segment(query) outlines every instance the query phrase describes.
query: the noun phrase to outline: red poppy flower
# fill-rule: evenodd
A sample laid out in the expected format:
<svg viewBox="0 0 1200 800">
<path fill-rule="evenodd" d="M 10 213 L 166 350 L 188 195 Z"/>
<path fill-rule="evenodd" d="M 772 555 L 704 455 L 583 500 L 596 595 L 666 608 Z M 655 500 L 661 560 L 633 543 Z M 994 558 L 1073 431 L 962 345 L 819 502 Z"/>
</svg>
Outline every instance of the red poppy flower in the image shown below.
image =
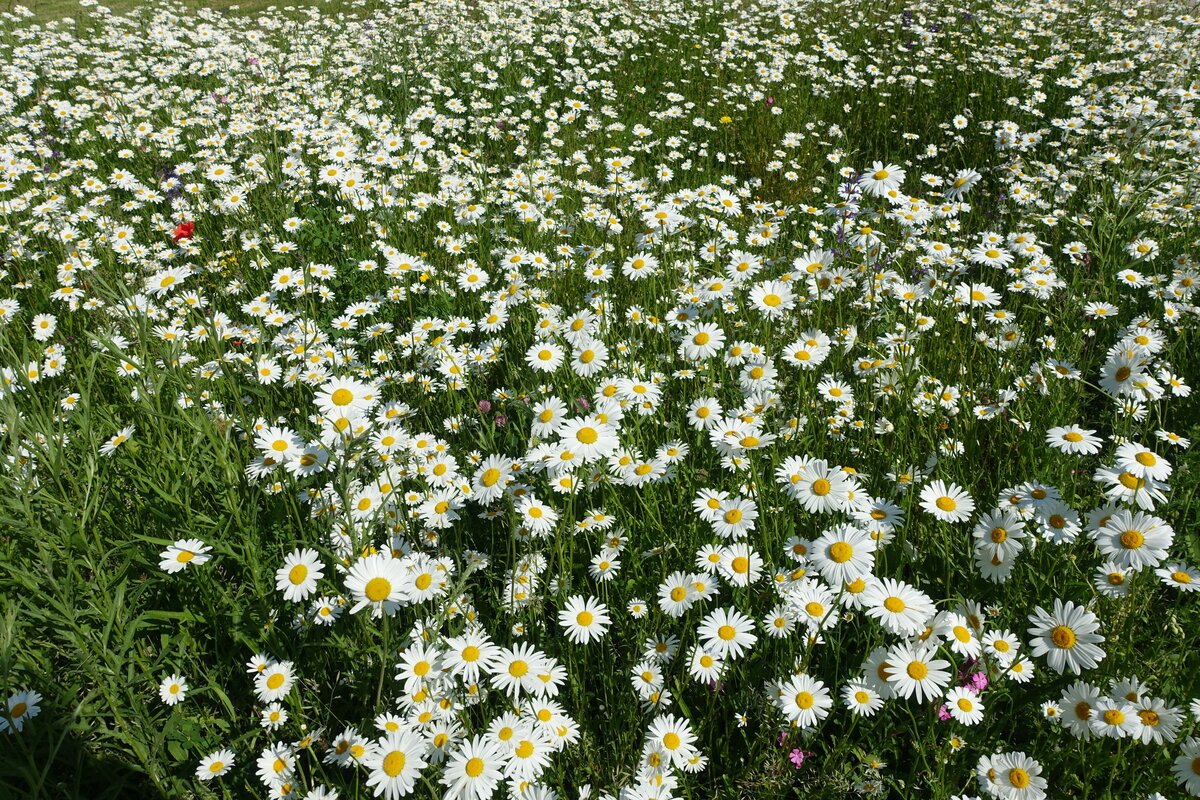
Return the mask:
<svg viewBox="0 0 1200 800">
<path fill-rule="evenodd" d="M 175 242 L 192 238 L 195 227 L 195 222 L 188 221 L 180 224 L 174 230 L 172 235 Z"/>
</svg>

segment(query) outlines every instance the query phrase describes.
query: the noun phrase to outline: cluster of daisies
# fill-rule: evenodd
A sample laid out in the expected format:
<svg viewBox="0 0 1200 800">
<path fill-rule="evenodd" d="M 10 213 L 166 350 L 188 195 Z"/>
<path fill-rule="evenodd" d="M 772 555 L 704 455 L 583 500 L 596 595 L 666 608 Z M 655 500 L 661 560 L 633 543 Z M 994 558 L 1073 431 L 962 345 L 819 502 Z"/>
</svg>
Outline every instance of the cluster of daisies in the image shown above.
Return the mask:
<svg viewBox="0 0 1200 800">
<path fill-rule="evenodd" d="M 319 14 L 239 26 L 205 11 L 194 26 L 151 6 L 138 12 L 145 38 L 103 13 L 86 48 L 70 26 L 38 26 L 19 49 L 1 43 L 12 87 L 1 89 L 0 411 L 5 412 L 0 473 L 23 493 L 40 486 L 65 452 L 106 469 L 137 468 L 142 449 L 178 423 L 231 434 L 248 502 L 289 507 L 266 587 L 277 607 L 240 690 L 253 700 L 245 735 L 211 737 L 186 770 L 214 791 L 329 800 L 344 796 L 552 799 L 562 787 L 615 800 L 685 797 L 712 776 L 718 716 L 821 750 L 823 730 L 922 712 L 944 730 L 979 732 L 978 793 L 1003 800 L 1040 800 L 1054 791 L 1043 753 L 1010 752 L 1012 697 L 1077 737 L 1172 749 L 1175 782 L 1200 797 L 1199 700 L 1157 694 L 1115 660 L 1108 615 L 1150 595 L 1194 613 L 1200 574 L 1177 539 L 1171 484 L 1190 441 L 1170 427 L 1190 414 L 1185 343 L 1195 330 L 1200 265 L 1185 238 L 1197 222 L 1200 154 L 1190 62 L 1197 19 L 1073 12 L 1057 2 L 953 14 L 927 3 L 880 19 L 863 42 L 856 2 L 802 3 L 766 0 L 709 22 L 714 3 L 663 2 L 653 15 L 607 0 L 583 8 L 485 1 L 387 5 L 367 21 Z M 1005 120 L 971 105 L 898 139 L 887 161 L 850 152 L 841 95 L 910 97 L 964 77 L 1012 87 Z M 363 676 L 341 677 L 328 652 L 368 633 L 385 646 L 383 676 L 347 710 L 324 700 Z M 163 581 L 183 582 L 239 550 L 189 533 L 157 552 Z M 210 680 L 172 664 L 150 679 L 167 714 L 201 705 Z M 747 144 L 802 95 L 821 107 L 753 157 Z M 1048 60 L 1015 59 L 997 30 L 1017 15 Z M 27 689 L 10 695 L 0 730 L 19 734 L 45 698 Z M 624 73 L 677 50 L 679 75 L 630 88 Z M 628 752 L 606 745 L 604 775 L 582 757 L 613 726 Z M 990 155 L 973 169 L 941 156 L 983 143 Z M 782 771 L 808 769 L 825 754 L 796 749 Z M 1133 59 L 1116 30 L 1153 45 Z M 930 579 L 920 567 L 946 562 L 945 578 Z M 727 690 L 753 711 L 724 707 Z"/>
</svg>

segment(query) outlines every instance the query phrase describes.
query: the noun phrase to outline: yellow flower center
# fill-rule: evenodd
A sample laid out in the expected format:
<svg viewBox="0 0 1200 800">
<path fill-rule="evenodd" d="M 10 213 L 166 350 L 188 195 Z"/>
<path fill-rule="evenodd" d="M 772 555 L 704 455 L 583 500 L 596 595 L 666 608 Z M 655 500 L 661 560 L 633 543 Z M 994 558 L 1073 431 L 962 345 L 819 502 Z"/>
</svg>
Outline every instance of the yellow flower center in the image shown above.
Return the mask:
<svg viewBox="0 0 1200 800">
<path fill-rule="evenodd" d="M 385 773 L 390 777 L 397 777 L 403 770 L 406 763 L 406 754 L 400 751 L 391 751 L 383 760 L 382 767 Z"/>
<path fill-rule="evenodd" d="M 1140 479 L 1128 472 L 1122 472 L 1117 480 L 1126 488 L 1132 490 L 1139 490 L 1145 485 L 1145 481 Z"/>
<path fill-rule="evenodd" d="M 364 593 L 368 600 L 372 602 L 381 602 L 387 598 L 391 593 L 392 589 L 390 582 L 386 579 L 381 577 L 376 577 L 369 580 L 364 589 Z"/>
<path fill-rule="evenodd" d="M 1123 532 L 1119 538 L 1123 547 L 1130 549 L 1137 549 L 1143 546 L 1145 540 L 1144 535 L 1139 531 L 1134 529 L 1130 529 Z"/>
<path fill-rule="evenodd" d="M 1074 647 L 1076 643 L 1076 636 L 1073 630 L 1065 626 L 1061 625 L 1052 629 L 1050 636 L 1052 642 L 1060 648 L 1069 649 Z"/>
</svg>

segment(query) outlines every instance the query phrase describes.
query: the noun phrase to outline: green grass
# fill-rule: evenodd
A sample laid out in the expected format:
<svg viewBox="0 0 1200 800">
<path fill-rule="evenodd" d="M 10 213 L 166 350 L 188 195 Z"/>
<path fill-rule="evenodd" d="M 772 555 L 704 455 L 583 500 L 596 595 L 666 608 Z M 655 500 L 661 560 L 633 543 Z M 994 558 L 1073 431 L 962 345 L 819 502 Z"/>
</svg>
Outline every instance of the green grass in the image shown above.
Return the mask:
<svg viewBox="0 0 1200 800">
<path fill-rule="evenodd" d="M 0 693 L 39 691 L 41 713 L 1 740 L 0 796 L 78 798 L 265 796 L 254 763 L 271 744 L 290 745 L 298 765 L 292 797 L 329 785 L 346 798 L 370 797 L 369 770 L 323 763 L 344 730 L 377 740 L 375 720 L 405 696 L 393 673 L 405 647 L 458 635 L 477 622 L 501 646 L 529 642 L 567 670 L 558 700 L 579 738 L 554 756 L 542 780 L 567 798 L 589 783 L 598 797 L 634 780 L 657 711 L 688 719 L 708 769 L 680 774 L 675 796 L 689 798 L 873 796 L 936 798 L 983 794 L 974 776 L 981 757 L 1020 750 L 1040 762 L 1052 798 L 1182 797 L 1169 771 L 1198 722 L 1186 709 L 1200 694 L 1197 594 L 1166 586 L 1150 568 L 1129 576 L 1129 596 L 1107 597 L 1094 582 L 1102 557 L 1086 530 L 1073 542 L 1024 548 L 1007 582 L 981 578 L 971 533 L 974 521 L 1027 481 L 1055 488 L 1083 525 L 1105 497 L 1093 474 L 1113 462 L 1116 442 L 1081 458 L 1046 446 L 1046 429 L 1071 424 L 1147 445 L 1173 465 L 1168 498 L 1150 511 L 1175 530 L 1167 561 L 1200 564 L 1198 456 L 1155 439 L 1158 429 L 1200 440 L 1195 398 L 1171 393 L 1147 399 L 1144 420 L 1121 411 L 1105 386 L 1107 352 L 1138 319 L 1163 340 L 1145 359 L 1197 386 L 1195 311 L 1184 282 L 1197 279 L 1196 153 L 1177 146 L 1195 125 L 1190 106 L 1171 108 L 1167 91 L 1187 85 L 1190 22 L 1123 16 L 1103 3 L 1064 8 L 835 3 L 806 4 L 791 27 L 765 4 L 601 3 L 595 7 L 489 3 L 113 4 L 114 20 L 64 2 L 29 3 L 34 20 L 0 22 L 0 58 L 31 81 L 0 117 L 5 164 L 29 161 L 0 186 L 0 305 L 14 319 L 0 328 L 0 365 L 13 389 L 0 397 Z M 805 512 L 775 476 L 791 455 L 854 469 L 861 492 L 896 505 L 904 519 L 877 551 L 872 574 L 906 582 L 947 612 L 967 608 L 1027 644 L 1028 615 L 1061 599 L 1088 606 L 1103 624 L 1105 659 L 1079 677 L 1100 688 L 1134 675 L 1184 718 L 1175 742 L 1080 741 L 1040 712 L 1077 679 L 1034 657 L 1031 683 L 992 673 L 978 726 L 938 720 L 938 703 L 892 699 L 872 718 L 849 713 L 839 694 L 873 650 L 902 640 L 853 606 L 822 637 L 766 635 L 714 685 L 689 678 L 687 657 L 705 615 L 721 607 L 761 620 L 786 599 L 794 537 L 812 541 L 851 514 Z M 664 399 L 646 415 L 630 393 L 616 431 L 633 464 L 679 442 L 690 450 L 662 480 L 636 487 L 636 475 L 600 461 L 575 474 L 585 489 L 560 494 L 529 459 L 520 479 L 560 517 L 544 538 L 522 532 L 515 492 L 483 505 L 468 500 L 446 529 L 421 522 L 437 459 L 416 440 L 439 441 L 469 483 L 490 454 L 520 460 L 554 434 L 535 435 L 540 401 L 555 396 L 574 414 L 597 409 L 618 377 L 660 385 Z M 346 612 L 328 628 L 275 587 L 287 555 L 311 547 L 324 565 L 318 593 L 355 603 L 344 572 L 369 553 L 408 550 L 450 560 L 441 595 L 379 618 Z M 658 591 L 673 572 L 696 570 L 695 551 L 723 541 L 692 507 L 700 489 L 752 497 L 760 517 L 744 541 L 764 561 L 762 581 L 722 587 L 677 620 L 658 611 Z M 371 381 L 411 442 L 393 452 L 366 433 L 343 445 L 317 415 L 316 386 L 257 380 L 257 358 L 308 369 L 313 352 L 330 375 Z M 838 187 L 876 161 L 908 172 L 902 189 L 937 206 L 946 198 L 921 177 L 980 171 L 967 208 L 908 226 L 882 197 L 861 198 L 839 234 Z M 842 292 L 790 281 L 805 301 L 777 319 L 742 286 L 721 297 L 706 294 L 734 249 L 766 261 L 754 280 L 801 273 L 810 246 L 836 251 L 824 274 L 855 286 Z M 524 360 L 548 309 L 564 322 L 590 308 L 612 360 L 608 370 L 535 372 Z M 779 372 L 770 387 L 719 355 L 695 364 L 679 355 L 681 312 L 762 347 Z M 965 255 L 988 234 L 1035 234 L 1063 285 L 1043 298 L 1009 285 L 1048 274 L 980 265 Z M 685 418 L 689 403 L 709 395 L 776 440 L 733 464 Z M 810 732 L 789 731 L 767 688 L 804 670 L 833 694 L 833 711 Z M 258 430 L 283 425 L 330 463 L 315 475 L 256 469 Z M 296 665 L 282 729 L 268 731 L 246 662 L 260 652 Z M 938 522 L 898 474 L 923 469 L 926 476 L 966 488 L 977 507 L 970 523 Z M 511 705 L 496 691 L 477 705 L 464 681 L 429 684 L 467 736 L 481 733 Z M 614 618 L 607 636 L 589 646 L 570 645 L 558 613 L 571 595 L 598 598 Z M 351 197 L 315 179 L 353 135 L 374 207 L 355 212 Z M 655 710 L 629 684 L 656 638 L 679 636 Z M 619 571 L 607 582 L 588 572 L 611 534 L 583 526 L 599 508 L 623 531 Z M 986 284 L 1002 297 L 1007 324 L 951 299 L 961 281 Z M 1178 45 L 1128 64 L 1094 28 Z M 158 554 L 187 538 L 211 546 L 211 559 L 168 575 Z M 811 371 L 785 358 L 814 329 L 831 339 L 827 360 Z M 245 207 L 220 208 L 227 186 L 203 176 L 212 164 L 234 169 L 247 184 Z M 643 212 L 670 205 L 693 224 L 647 241 Z M 1120 104 L 1133 95 L 1159 98 L 1146 129 L 1131 138 Z M 237 754 L 234 770 L 208 783 L 194 777 L 201 758 L 227 746 Z M 68 306 L 59 269 L 85 253 L 72 284 L 105 307 Z M 742 213 L 725 216 L 695 199 L 718 185 L 737 193 Z M 351 514 L 353 506 L 384 480 L 397 492 L 380 512 Z M 502 301 L 510 318 L 497 332 L 451 330 L 457 318 L 483 323 Z M 1078 95 L 1094 105 L 1082 134 L 1058 128 Z M 962 273 L 919 257 L 934 242 L 960 249 Z M 159 700 L 159 682 L 178 672 L 191 688 L 177 707 Z M 995 131 L 1008 121 L 1041 140 L 998 150 Z M 620 276 L 625 261 L 651 255 L 660 267 L 642 281 Z M 137 198 L 114 172 L 187 200 Z M 182 288 L 147 297 L 168 266 L 183 264 Z M 293 321 L 276 326 L 249 307 L 264 294 Z M 371 143 L 396 136 L 395 161 L 364 162 Z M 440 797 L 443 767 L 427 768 L 414 794 Z M 289 267 L 324 291 L 294 294 L 278 278 Z M 46 342 L 29 335 L 36 314 L 55 314 L 58 328 Z M 1137 262 L 1126 248 L 1144 236 L 1158 243 L 1157 259 Z M 458 286 L 471 265 L 489 272 L 486 293 Z M 382 244 L 419 264 L 389 275 Z M 510 601 L 514 580 L 535 573 L 528 604 Z M 113 243 L 122 225 L 147 253 L 123 254 Z M 835 377 L 855 393 L 843 406 L 820 387 Z M 608 158 L 632 162 L 621 178 L 637 190 L 616 190 Z M 1134 289 L 1118 273 L 1129 267 L 1159 282 Z M 720 230 L 730 235 L 715 264 L 703 259 Z M 1095 300 L 1118 307 L 1110 320 L 1083 313 Z M 90 112 L 74 122 L 57 114 L 62 99 Z M 1050 358 L 1076 366 L 1079 379 L 1056 378 Z M 179 245 L 171 230 L 194 220 L 195 239 Z M 561 329 L 552 338 L 569 356 L 581 346 Z M 606 284 L 587 279 L 596 263 L 617 271 Z M 104 444 L 128 425 L 135 431 L 108 456 Z M 518 248 L 551 261 L 510 266 Z M 939 642 L 953 674 L 966 659 Z M 869 226 L 885 247 L 850 240 Z M 521 219 L 523 201 L 555 224 Z M 625 611 L 635 597 L 651 608 L 643 619 Z M 794 749 L 814 754 L 797 770 L 788 759 Z M 354 307 L 380 302 L 348 328 Z M 202 22 L 198 8 L 230 11 Z M 1063 250 L 1083 241 L 1087 259 Z M 1082 65 L 1089 83 L 1068 85 Z"/>
</svg>

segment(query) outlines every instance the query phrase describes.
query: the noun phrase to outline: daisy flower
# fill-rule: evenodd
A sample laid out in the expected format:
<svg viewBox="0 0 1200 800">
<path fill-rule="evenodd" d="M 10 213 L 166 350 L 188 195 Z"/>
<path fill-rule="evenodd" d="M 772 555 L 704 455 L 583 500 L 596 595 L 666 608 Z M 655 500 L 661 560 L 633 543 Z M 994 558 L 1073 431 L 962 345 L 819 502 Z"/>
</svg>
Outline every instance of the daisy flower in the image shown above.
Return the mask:
<svg viewBox="0 0 1200 800">
<path fill-rule="evenodd" d="M 1077 425 L 1071 425 L 1062 427 L 1053 427 L 1048 430 L 1045 438 L 1048 445 L 1062 452 L 1075 455 L 1087 455 L 1094 454 L 1100 451 L 1102 447 L 1102 440 L 1095 435 L 1096 431 L 1091 429 L 1084 429 Z"/>
<path fill-rule="evenodd" d="M 920 493 L 921 507 L 938 519 L 946 522 L 955 523 L 968 520 L 975 509 L 974 501 L 966 491 L 955 484 L 946 484 L 939 479 L 929 483 Z"/>
<path fill-rule="evenodd" d="M 941 695 L 952 676 L 948 669 L 951 665 L 948 661 L 934 658 L 935 650 L 930 647 L 917 643 L 899 645 L 888 651 L 887 661 L 890 666 L 886 679 L 892 686 L 897 696 L 906 698 L 915 696 L 918 702 L 931 700 Z"/>
<path fill-rule="evenodd" d="M 409 729 L 402 729 L 390 733 L 378 741 L 375 747 L 362 760 L 363 766 L 370 771 L 365 785 L 374 788 L 374 797 L 382 796 L 387 800 L 395 800 L 412 792 L 423 768 L 429 764 L 424 757 L 430 745 L 425 738 Z"/>
<path fill-rule="evenodd" d="M 502 496 L 506 487 L 512 481 L 512 460 L 498 455 L 492 455 L 486 457 L 479 465 L 472 479 L 470 499 L 483 506 L 487 506 L 493 503 Z"/>
<path fill-rule="evenodd" d="M 794 676 L 786 682 L 777 686 L 776 704 L 792 724 L 804 728 L 812 727 L 828 716 L 833 701 L 823 682 L 804 674 Z"/>
<path fill-rule="evenodd" d="M 1105 495 L 1110 501 L 1122 503 L 1134 504 L 1146 511 L 1152 510 L 1159 504 L 1165 502 L 1168 485 L 1149 478 L 1140 478 L 1130 472 L 1114 467 L 1103 467 L 1096 470 L 1093 479 L 1097 482 L 1106 484 L 1104 489 Z"/>
<path fill-rule="evenodd" d="M 708 683 L 719 680 L 725 666 L 725 661 L 712 653 L 709 649 L 696 644 L 692 650 L 688 663 L 688 672 L 697 682 Z"/>
<path fill-rule="evenodd" d="M 1165 585 L 1173 587 L 1182 591 L 1191 592 L 1200 591 L 1200 571 L 1182 562 L 1167 563 L 1163 568 L 1157 569 L 1155 572 Z"/>
<path fill-rule="evenodd" d="M 195 773 L 199 780 L 206 781 L 222 776 L 229 772 L 235 762 L 235 755 L 233 751 L 228 749 L 222 749 L 206 756 L 200 761 Z"/>
<path fill-rule="evenodd" d="M 842 690 L 842 697 L 844 705 L 853 713 L 860 716 L 873 716 L 883 705 L 884 700 L 880 693 L 863 681 L 854 680 L 847 683 Z"/>
<path fill-rule="evenodd" d="M 1002 560 L 1010 560 L 1020 553 L 1023 548 L 1022 540 L 1026 537 L 1024 519 L 1013 509 L 1003 509 L 997 508 L 979 518 L 972 532 L 977 548 L 986 552 L 989 558 L 995 556 Z"/>
<path fill-rule="evenodd" d="M 1096 703 L 1088 723 L 1096 736 L 1104 738 L 1125 738 L 1137 735 L 1142 724 L 1133 705 L 1122 698 L 1102 697 Z"/>
<path fill-rule="evenodd" d="M 736 539 L 744 537 L 747 533 L 755 528 L 755 522 L 758 516 L 758 509 L 754 501 L 747 498 L 735 497 L 722 502 L 719 512 L 711 521 L 715 533 L 723 538 Z"/>
<path fill-rule="evenodd" d="M 1191 737 L 1182 744 L 1180 755 L 1176 758 L 1172 768 L 1176 781 L 1194 796 L 1200 797 L 1200 737 Z"/>
<path fill-rule="evenodd" d="M 877 197 L 885 196 L 888 192 L 898 190 L 906 176 L 906 171 L 897 165 L 891 164 L 886 165 L 877 161 L 872 164 L 871 169 L 859 177 L 858 184 L 865 194 Z"/>
<path fill-rule="evenodd" d="M 507 758 L 506 748 L 502 744 L 484 736 L 476 736 L 463 742 L 462 747 L 451 755 L 444 769 L 440 782 L 446 787 L 445 800 L 486 800 L 492 796 L 502 779 Z"/>
<path fill-rule="evenodd" d="M 525 363 L 534 370 L 540 372 L 554 372 L 563 362 L 565 357 L 563 349 L 551 342 L 536 342 L 527 349 L 525 357 Z"/>
<path fill-rule="evenodd" d="M 723 350 L 726 340 L 724 331 L 717 325 L 709 323 L 698 323 L 686 330 L 678 348 L 678 352 L 681 358 L 690 361 L 704 361 L 718 354 Z"/>
<path fill-rule="evenodd" d="M 35 717 L 40 713 L 40 703 L 43 698 L 38 692 L 26 690 L 14 692 L 8 699 L 5 708 L 6 714 L 0 717 L 0 731 L 7 732 L 21 732 L 26 721 Z"/>
<path fill-rule="evenodd" d="M 1059 704 L 1064 712 L 1059 718 L 1061 724 L 1077 738 L 1083 741 L 1091 740 L 1093 734 L 1089 723 L 1095 706 L 1103 696 L 1099 689 L 1084 681 L 1076 681 L 1062 692 Z"/>
<path fill-rule="evenodd" d="M 510 742 L 511 749 L 504 773 L 510 780 L 531 781 L 537 780 L 549 763 L 554 745 L 552 738 L 539 732 L 524 722 L 519 733 L 513 736 Z"/>
<path fill-rule="evenodd" d="M 717 398 L 711 397 L 701 397 L 691 403 L 687 409 L 686 416 L 689 425 L 696 430 L 707 430 L 720 423 L 724 413 L 723 408 Z"/>
<path fill-rule="evenodd" d="M 375 386 L 360 381 L 336 378 L 323 384 L 314 397 L 314 402 L 323 416 L 333 419 L 352 418 L 368 413 L 380 401 L 379 392 Z"/>
<path fill-rule="evenodd" d="M 831 513 L 845 509 L 850 491 L 855 485 L 851 477 L 839 467 L 829 465 L 826 461 L 788 458 L 776 472 L 777 479 L 788 495 L 799 503 L 810 513 Z"/>
<path fill-rule="evenodd" d="M 708 614 L 701 622 L 697 630 L 699 636 L 711 652 L 722 658 L 737 659 L 749 651 L 757 640 L 757 636 L 752 633 L 754 626 L 753 620 L 734 609 L 730 611 L 718 607 Z"/>
<path fill-rule="evenodd" d="M 545 535 L 551 532 L 558 520 L 558 513 L 551 507 L 543 503 L 531 494 L 520 498 L 517 504 L 516 511 L 521 516 L 523 524 L 527 526 L 534 535 Z"/>
<path fill-rule="evenodd" d="M 1155 568 L 1166 557 L 1174 538 L 1174 529 L 1160 518 L 1148 514 L 1122 509 L 1113 514 L 1093 536 L 1101 553 L 1123 567 L 1139 570 L 1145 567 Z"/>
<path fill-rule="evenodd" d="M 1119 446 L 1115 456 L 1115 461 L 1118 468 L 1139 478 L 1147 478 L 1161 482 L 1166 481 L 1172 473 L 1172 466 L 1166 459 L 1156 454 L 1140 443 L 1134 442 L 1126 442 Z"/>
<path fill-rule="evenodd" d="M 606 606 L 593 597 L 585 599 L 577 595 L 569 598 L 558 616 L 559 624 L 566 629 L 567 637 L 575 644 L 586 644 L 601 639 L 606 633 L 611 620 Z"/>
<path fill-rule="evenodd" d="M 120 430 L 99 447 L 99 454 L 109 457 L 113 456 L 117 449 L 128 441 L 132 436 L 136 429 L 134 426 L 126 426 Z"/>
<path fill-rule="evenodd" d="M 163 551 L 160 555 L 160 568 L 170 574 L 178 573 L 190 564 L 200 565 L 208 561 L 211 557 L 210 553 L 211 547 L 197 539 L 184 539 L 177 541 Z"/>
<path fill-rule="evenodd" d="M 493 661 L 491 681 L 493 688 L 515 697 L 522 691 L 533 693 L 541 689 L 539 674 L 547 668 L 546 657 L 531 645 L 519 641 L 514 648 L 501 648 Z"/>
<path fill-rule="evenodd" d="M 396 610 L 409 602 L 404 590 L 406 580 L 406 572 L 401 560 L 378 552 L 361 558 L 351 567 L 346 579 L 346 587 L 355 603 L 349 611 L 352 615 L 370 606 L 373 617 L 395 614 Z"/>
<path fill-rule="evenodd" d="M 935 613 L 935 607 L 928 596 L 916 589 L 902 582 L 889 578 L 882 578 L 868 586 L 864 592 L 863 601 L 867 614 L 879 621 L 882 626 L 893 633 L 903 636 L 911 636 L 923 631 L 927 622 Z"/>
<path fill-rule="evenodd" d="M 282 700 L 290 691 L 294 682 L 293 663 L 288 661 L 270 663 L 267 667 L 257 674 L 255 678 L 255 691 L 260 700 L 264 703 Z"/>
<path fill-rule="evenodd" d="M 257 768 L 256 773 L 261 782 L 266 786 L 272 789 L 277 789 L 291 778 L 294 772 L 295 764 L 294 755 L 286 744 L 276 744 L 263 749 L 256 763 Z"/>
<path fill-rule="evenodd" d="M 1020 642 L 1014 633 L 1007 631 L 990 631 L 983 636 L 982 643 L 990 655 L 1002 665 L 1007 666 L 1015 658 L 1020 647 Z"/>
<path fill-rule="evenodd" d="M 620 445 L 616 430 L 610 425 L 594 417 L 587 417 L 581 419 L 565 420 L 560 424 L 556 432 L 566 446 L 570 448 L 575 455 L 585 463 L 590 463 L 603 458 L 614 452 Z"/>
<path fill-rule="evenodd" d="M 824 532 L 811 545 L 808 556 L 829 585 L 838 586 L 871 573 L 874 566 L 877 543 L 866 531 L 849 525 L 841 525 Z"/>
<path fill-rule="evenodd" d="M 757 582 L 762 575 L 763 559 L 745 542 L 738 542 L 728 547 L 727 558 L 722 560 L 719 571 L 733 586 L 745 587 Z"/>
<path fill-rule="evenodd" d="M 1183 717 L 1178 708 L 1169 706 L 1161 698 L 1145 697 L 1134 703 L 1134 710 L 1142 724 L 1132 735 L 1142 743 L 1159 745 L 1174 741 L 1183 722 Z"/>
<path fill-rule="evenodd" d="M 488 636 L 480 631 L 468 630 L 461 635 L 444 639 L 445 649 L 443 656 L 444 664 L 452 676 L 460 676 L 466 684 L 477 683 L 480 670 L 491 671 L 493 663 L 500 652 L 500 648 L 491 642 Z"/>
<path fill-rule="evenodd" d="M 1082 606 L 1056 599 L 1052 614 L 1039 606 L 1028 618 L 1032 625 L 1027 631 L 1032 638 L 1031 649 L 1034 656 L 1046 655 L 1049 665 L 1060 674 L 1066 670 L 1078 675 L 1085 669 L 1094 668 L 1106 655 L 1097 645 L 1105 640 L 1103 636 L 1095 632 L 1101 627 L 1096 616 Z"/>
<path fill-rule="evenodd" d="M 796 588 L 788 587 L 785 597 L 794 614 L 802 620 L 810 632 L 814 632 L 835 626 L 839 618 L 839 610 L 835 602 L 835 596 L 831 589 L 820 581 L 808 580 L 801 580 L 792 585 Z"/>
<path fill-rule="evenodd" d="M 1130 578 L 1134 575 L 1134 571 L 1112 560 L 1109 560 L 1097 566 L 1093 579 L 1093 583 L 1098 593 L 1110 598 L 1127 597 L 1131 590 Z"/>
<path fill-rule="evenodd" d="M 646 736 L 647 745 L 653 745 L 661 748 L 674 766 L 678 766 L 696 754 L 695 742 L 697 738 L 688 721 L 672 714 L 664 714 L 655 718 L 648 729 Z"/>
<path fill-rule="evenodd" d="M 185 699 L 187 692 L 189 688 L 184 677 L 177 674 L 171 674 L 162 680 L 159 690 L 159 694 L 161 699 L 165 704 L 173 706 Z"/>
<path fill-rule="evenodd" d="M 946 696 L 946 707 L 950 715 L 957 721 L 965 725 L 974 725 L 983 720 L 985 707 L 979 700 L 976 693 L 965 687 L 955 687 Z"/>
<path fill-rule="evenodd" d="M 795 307 L 795 295 L 788 284 L 781 281 L 764 281 L 755 285 L 749 294 L 749 300 L 758 312 L 769 319 L 775 319 L 783 317 Z"/>
<path fill-rule="evenodd" d="M 1046 797 L 1047 780 L 1040 777 L 1041 766 L 1038 762 L 1021 752 L 1000 753 L 993 757 L 993 767 L 995 776 L 997 795 L 1005 800 L 1041 800 Z"/>
<path fill-rule="evenodd" d="M 276 571 L 276 588 L 284 593 L 285 600 L 292 602 L 302 602 L 315 593 L 318 580 L 325 576 L 317 551 L 310 549 L 294 550 L 285 558 L 283 566 Z"/>
<path fill-rule="evenodd" d="M 664 583 L 659 586 L 658 596 L 660 609 L 669 616 L 678 618 L 682 616 L 697 599 L 692 576 L 682 572 L 676 572 L 669 576 Z"/>
</svg>

